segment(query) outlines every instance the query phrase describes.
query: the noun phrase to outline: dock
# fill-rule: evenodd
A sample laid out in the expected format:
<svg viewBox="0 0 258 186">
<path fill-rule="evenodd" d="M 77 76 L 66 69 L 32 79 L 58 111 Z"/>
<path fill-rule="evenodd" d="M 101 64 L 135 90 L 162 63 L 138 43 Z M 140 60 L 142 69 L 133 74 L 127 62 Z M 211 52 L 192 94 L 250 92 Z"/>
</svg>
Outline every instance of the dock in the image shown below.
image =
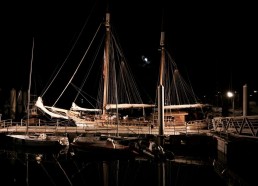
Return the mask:
<svg viewBox="0 0 258 186">
<path fill-rule="evenodd" d="M 246 116 L 224 117 L 216 117 L 207 122 L 207 127 L 203 128 L 198 126 L 198 122 L 184 125 L 174 125 L 166 126 L 164 130 L 164 135 L 195 134 L 201 134 L 214 135 L 215 133 L 219 136 L 235 136 L 245 138 L 249 138 L 258 139 L 258 114 L 253 116 Z M 132 125 L 128 125 L 102 124 L 104 123 L 93 126 L 86 127 L 68 126 L 62 125 L 58 123 L 44 123 L 39 122 L 28 127 L 28 132 L 41 133 L 41 132 L 52 133 L 110 133 L 129 134 L 148 134 L 159 135 L 159 127 L 150 124 L 146 124 L 136 123 Z M 16 122 L 9 120 L 0 120 L 0 133 L 21 133 L 26 131 L 26 124 L 24 121 Z"/>
<path fill-rule="evenodd" d="M 2 121 L 0 124 L 0 133 L 23 133 L 27 130 L 31 133 L 65 133 L 69 134 L 70 133 L 74 134 L 87 133 L 95 133 L 112 134 L 135 135 L 145 134 L 149 134 L 158 135 L 159 133 L 159 127 L 157 126 L 137 124 L 131 125 L 119 125 L 119 126 L 112 124 L 100 124 L 93 126 L 88 127 L 70 126 L 57 125 L 53 125 L 53 123 L 49 124 L 45 124 L 39 123 L 35 125 L 32 125 L 27 128 L 25 122 L 20 122 Z M 185 134 L 190 133 L 206 133 L 210 131 L 207 129 L 200 129 L 198 126 L 194 128 L 192 127 L 188 127 L 185 125 L 174 126 L 169 126 L 165 127 L 164 135 L 177 135 L 183 133 Z"/>
</svg>

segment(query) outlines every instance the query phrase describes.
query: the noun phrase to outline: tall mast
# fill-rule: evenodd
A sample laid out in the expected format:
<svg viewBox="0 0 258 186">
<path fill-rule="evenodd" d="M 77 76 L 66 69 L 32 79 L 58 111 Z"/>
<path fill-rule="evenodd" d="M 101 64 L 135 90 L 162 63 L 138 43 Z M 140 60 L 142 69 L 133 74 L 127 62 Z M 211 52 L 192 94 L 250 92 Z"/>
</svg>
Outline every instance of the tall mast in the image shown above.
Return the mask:
<svg viewBox="0 0 258 186">
<path fill-rule="evenodd" d="M 158 113 L 159 135 L 159 139 L 158 141 L 159 145 L 163 146 L 164 144 L 164 107 L 164 91 L 163 80 L 164 74 L 163 76 L 164 71 L 165 59 L 165 49 L 164 45 L 165 39 L 165 34 L 163 30 L 163 14 L 162 17 L 161 34 L 160 41 L 161 53 L 160 70 L 160 80 L 158 88 Z"/>
<path fill-rule="evenodd" d="M 27 123 L 26 130 L 26 134 L 28 134 L 29 118 L 30 120 L 29 116 L 30 118 L 30 94 L 31 84 L 32 68 L 33 59 L 34 43 L 34 39 L 33 37 L 32 49 L 32 53 L 30 65 L 30 70 L 29 79 L 28 92 L 28 96 L 27 111 Z"/>
<path fill-rule="evenodd" d="M 164 74 L 163 76 L 164 71 L 165 57 L 165 49 L 164 44 L 165 34 L 163 30 L 161 33 L 160 44 L 161 50 L 161 54 L 160 69 L 160 80 L 159 85 L 163 85 L 163 80 Z"/>
<path fill-rule="evenodd" d="M 159 131 L 159 135 L 162 136 L 164 135 L 164 92 L 163 79 L 163 75 L 165 59 L 165 55 L 164 40 L 164 32 L 161 32 L 161 38 L 160 42 L 161 50 L 161 56 L 160 73 L 160 83 L 158 87 L 158 113 Z M 160 140 L 160 145 L 162 145 L 161 142 Z"/>
<path fill-rule="evenodd" d="M 161 54 L 160 69 L 160 80 L 159 85 L 163 85 L 164 70 L 165 60 L 165 39 L 164 24 L 164 9 L 162 12 L 162 18 L 161 29 L 160 44 Z"/>
<path fill-rule="evenodd" d="M 106 113 L 106 108 L 108 95 L 109 77 L 109 54 L 110 36 L 110 13 L 107 12 L 106 15 L 106 19 L 105 23 L 106 31 L 105 45 L 104 54 L 104 67 L 103 71 L 104 81 L 103 100 L 103 111 L 102 116 L 105 117 Z"/>
</svg>

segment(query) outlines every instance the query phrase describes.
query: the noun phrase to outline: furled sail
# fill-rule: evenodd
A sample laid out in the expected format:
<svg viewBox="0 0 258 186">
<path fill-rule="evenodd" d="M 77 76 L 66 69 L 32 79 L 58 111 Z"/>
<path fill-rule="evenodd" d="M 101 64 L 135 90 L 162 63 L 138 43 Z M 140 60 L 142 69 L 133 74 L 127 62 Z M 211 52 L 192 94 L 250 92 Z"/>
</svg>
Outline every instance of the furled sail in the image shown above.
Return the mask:
<svg viewBox="0 0 258 186">
<path fill-rule="evenodd" d="M 207 106 L 207 104 L 200 104 L 196 103 L 198 104 L 189 104 L 175 105 L 170 105 L 164 106 L 164 109 L 177 109 L 192 108 L 201 108 Z"/>
<path fill-rule="evenodd" d="M 149 104 L 108 104 L 106 107 L 107 110 L 114 109 L 119 108 L 117 109 L 121 109 L 136 108 L 148 108 L 155 107 L 155 105 Z"/>
<path fill-rule="evenodd" d="M 101 112 L 101 109 L 92 109 L 79 107 L 78 105 L 73 102 L 72 105 L 71 110 L 75 111 L 79 111 L 94 112 Z"/>
<path fill-rule="evenodd" d="M 43 111 L 53 118 L 69 119 L 68 118 L 68 116 L 66 116 L 67 112 L 67 110 L 63 109 L 59 109 L 55 107 L 52 107 L 44 106 L 41 96 L 40 98 L 39 96 L 35 104 L 35 105 Z M 62 112 L 66 114 L 64 115 L 60 114 L 60 112 Z M 55 113 L 54 111 L 59 111 L 59 113 Z M 51 110 L 53 111 L 50 111 Z"/>
</svg>

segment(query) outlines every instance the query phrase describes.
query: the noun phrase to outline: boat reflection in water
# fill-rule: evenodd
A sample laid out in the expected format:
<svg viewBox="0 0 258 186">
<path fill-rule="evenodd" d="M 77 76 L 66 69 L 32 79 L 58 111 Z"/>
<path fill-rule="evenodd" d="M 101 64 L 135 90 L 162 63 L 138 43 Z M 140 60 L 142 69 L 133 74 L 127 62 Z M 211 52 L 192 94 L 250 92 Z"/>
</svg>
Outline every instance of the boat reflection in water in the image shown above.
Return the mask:
<svg viewBox="0 0 258 186">
<path fill-rule="evenodd" d="M 166 161 L 157 161 L 143 157 L 129 158 L 130 159 L 115 157 L 115 159 L 105 159 L 105 152 L 102 157 L 86 156 L 86 153 L 74 152 L 70 146 L 57 152 L 49 151 L 43 152 L 31 151 L 27 149 L 10 149 L 2 148 L 0 151 L 0 158 L 1 172 L 0 176 L 1 182 L 7 185 L 92 185 L 96 186 L 101 185 L 129 185 L 135 185 L 133 186 L 142 185 L 191 185 L 195 184 L 202 185 L 226 185 L 220 177 L 213 171 L 212 163 L 202 160 L 186 159 L 182 157 L 181 159 L 177 158 Z"/>
</svg>

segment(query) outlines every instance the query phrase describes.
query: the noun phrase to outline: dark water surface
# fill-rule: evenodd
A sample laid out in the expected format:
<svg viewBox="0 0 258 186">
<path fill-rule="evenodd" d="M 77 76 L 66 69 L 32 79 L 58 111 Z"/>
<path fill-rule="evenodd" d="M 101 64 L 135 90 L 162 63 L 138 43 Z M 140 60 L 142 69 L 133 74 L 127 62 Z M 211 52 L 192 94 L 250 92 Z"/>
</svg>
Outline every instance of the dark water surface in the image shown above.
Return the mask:
<svg viewBox="0 0 258 186">
<path fill-rule="evenodd" d="M 1 185 L 17 185 L 21 186 L 26 185 L 46 185 L 79 186 L 83 185 L 92 186 L 184 186 L 191 186 L 195 185 L 202 186 L 224 186 L 228 185 L 233 186 L 244 185 L 242 186 L 257 185 L 256 179 L 257 175 L 255 170 L 258 164 L 256 160 L 258 156 L 254 153 L 257 146 L 252 143 L 248 146 L 247 143 L 238 143 L 230 148 L 228 153 L 230 157 L 226 157 L 218 152 L 213 150 L 201 148 L 194 148 L 194 153 L 179 149 L 175 153 L 175 159 L 164 161 L 160 161 L 140 156 L 135 158 L 108 156 L 104 154 L 99 154 L 77 151 L 70 146 L 70 147 L 59 150 L 55 149 L 49 150 L 23 148 L 7 144 L 1 137 L 0 144 L 0 175 Z"/>
<path fill-rule="evenodd" d="M 8 148 L 9 149 L 3 148 L 0 151 L 0 166 L 1 172 L 0 177 L 1 181 L 1 185 L 73 185 L 102 186 L 100 185 L 111 186 L 126 186 L 149 185 L 165 186 L 194 185 L 222 185 L 220 186 L 226 185 L 226 182 L 215 172 L 211 162 L 208 160 L 203 160 L 196 158 L 177 157 L 176 159 L 164 162 L 158 162 L 150 159 L 142 158 L 125 159 L 121 158 L 117 159 L 105 159 L 105 154 L 101 157 L 88 156 L 84 153 L 76 153 L 70 149 L 63 149 L 58 152 L 35 152 L 26 149 Z"/>
</svg>

